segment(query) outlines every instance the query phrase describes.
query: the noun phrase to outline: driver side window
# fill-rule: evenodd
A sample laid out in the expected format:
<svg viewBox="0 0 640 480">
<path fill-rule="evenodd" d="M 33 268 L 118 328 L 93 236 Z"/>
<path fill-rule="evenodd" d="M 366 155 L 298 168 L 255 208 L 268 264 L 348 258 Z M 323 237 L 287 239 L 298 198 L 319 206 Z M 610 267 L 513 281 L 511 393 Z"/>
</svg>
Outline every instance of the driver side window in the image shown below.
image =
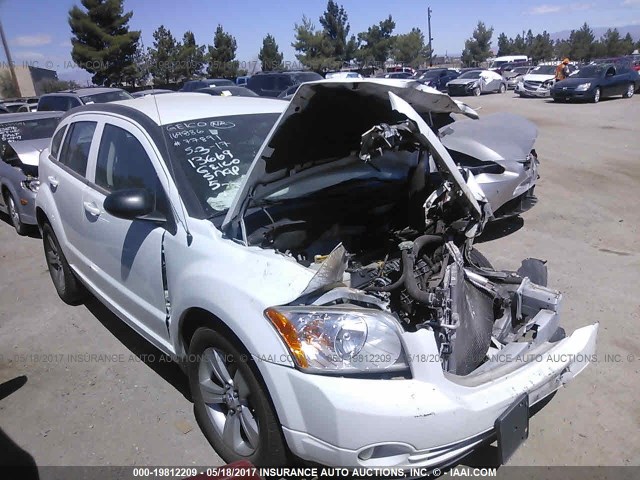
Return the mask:
<svg viewBox="0 0 640 480">
<path fill-rule="evenodd" d="M 144 148 L 132 134 L 121 128 L 107 123 L 104 127 L 100 144 L 96 166 L 95 179 L 94 183 L 109 192 L 123 189 L 142 188 L 152 191 L 158 191 L 159 181 L 153 165 Z"/>
</svg>

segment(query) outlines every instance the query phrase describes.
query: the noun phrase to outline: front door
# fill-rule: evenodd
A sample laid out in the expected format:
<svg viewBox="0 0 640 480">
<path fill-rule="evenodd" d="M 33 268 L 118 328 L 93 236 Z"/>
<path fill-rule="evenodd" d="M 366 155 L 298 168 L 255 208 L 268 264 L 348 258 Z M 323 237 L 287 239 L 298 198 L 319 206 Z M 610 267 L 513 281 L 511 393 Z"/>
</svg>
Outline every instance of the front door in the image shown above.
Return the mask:
<svg viewBox="0 0 640 480">
<path fill-rule="evenodd" d="M 150 143 L 138 127 L 126 121 L 113 118 L 104 123 L 101 133 L 97 155 L 88 176 L 90 181 L 84 192 L 82 201 L 83 211 L 82 217 L 84 238 L 80 245 L 84 255 L 91 258 L 91 280 L 95 289 L 119 311 L 122 317 L 162 349 L 170 350 L 166 320 L 166 306 L 162 262 L 162 250 L 163 236 L 167 234 L 164 224 L 155 221 L 139 219 L 131 220 L 117 218 L 105 211 L 103 204 L 107 195 L 115 190 L 142 188 L 156 193 L 158 210 L 168 211 L 166 198 L 151 158 L 156 156 Z"/>
</svg>

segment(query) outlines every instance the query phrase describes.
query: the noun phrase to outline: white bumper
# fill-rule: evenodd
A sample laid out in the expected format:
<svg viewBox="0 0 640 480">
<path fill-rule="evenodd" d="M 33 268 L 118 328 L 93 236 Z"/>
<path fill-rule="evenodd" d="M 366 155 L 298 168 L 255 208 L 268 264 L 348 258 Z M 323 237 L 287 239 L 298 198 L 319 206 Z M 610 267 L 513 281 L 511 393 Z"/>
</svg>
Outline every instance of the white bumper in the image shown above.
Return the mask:
<svg viewBox="0 0 640 480">
<path fill-rule="evenodd" d="M 595 354 L 598 324 L 577 329 L 571 336 L 553 344 L 545 343 L 523 354 L 524 359 L 509 362 L 481 378 L 456 379 L 445 374 L 437 358 L 437 350 L 432 333 L 424 330 L 405 334 L 403 338 L 408 356 L 412 357 L 412 378 L 391 380 L 345 378 L 307 374 L 291 368 L 268 363 L 259 366 L 274 402 L 289 448 L 301 458 L 332 466 L 416 466 L 431 467 L 445 464 L 463 456 L 492 435 L 495 420 L 523 393 L 528 393 L 531 406 L 543 399 L 576 376 L 586 367 Z"/>
</svg>

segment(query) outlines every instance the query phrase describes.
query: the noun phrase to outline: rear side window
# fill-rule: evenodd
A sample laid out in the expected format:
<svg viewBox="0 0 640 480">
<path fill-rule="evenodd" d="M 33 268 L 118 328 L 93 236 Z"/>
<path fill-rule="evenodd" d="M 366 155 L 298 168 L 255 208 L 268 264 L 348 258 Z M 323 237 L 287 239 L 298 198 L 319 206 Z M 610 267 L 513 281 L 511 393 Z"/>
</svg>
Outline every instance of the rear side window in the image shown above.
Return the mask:
<svg viewBox="0 0 640 480">
<path fill-rule="evenodd" d="M 82 121 L 71 124 L 68 135 L 66 135 L 59 161 L 66 166 L 83 177 L 86 176 L 86 171 L 91 143 L 96 126 L 96 122 L 90 122 Z"/>
<path fill-rule="evenodd" d="M 109 191 L 134 188 L 142 188 L 152 191 L 158 190 L 159 182 L 155 170 L 144 148 L 132 134 L 121 128 L 109 124 L 105 124 L 100 144 L 96 167 L 95 184 Z"/>
<path fill-rule="evenodd" d="M 58 157 L 58 152 L 59 152 L 63 137 L 67 127 L 65 126 L 57 132 L 54 136 L 52 140 L 50 153 L 56 160 Z"/>
</svg>

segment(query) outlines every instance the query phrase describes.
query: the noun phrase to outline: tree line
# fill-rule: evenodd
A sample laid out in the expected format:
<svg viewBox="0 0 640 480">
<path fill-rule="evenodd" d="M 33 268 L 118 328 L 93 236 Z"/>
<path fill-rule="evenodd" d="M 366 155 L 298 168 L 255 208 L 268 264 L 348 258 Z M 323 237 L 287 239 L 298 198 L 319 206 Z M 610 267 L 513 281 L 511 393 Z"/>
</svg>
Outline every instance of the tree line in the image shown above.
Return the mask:
<svg viewBox="0 0 640 480">
<path fill-rule="evenodd" d="M 134 12 L 124 12 L 123 0 L 81 0 L 82 8 L 76 5 L 70 9 L 68 21 L 72 32 L 72 59 L 80 67 L 91 73 L 93 84 L 107 86 L 127 83 L 135 86 L 144 83 L 150 76 L 155 84 L 171 84 L 202 76 L 231 78 L 248 73 L 236 58 L 237 43 L 235 37 L 218 25 L 213 38 L 213 45 L 198 44 L 192 31 L 184 32 L 181 40 L 162 24 L 153 32 L 153 45 L 147 48 L 142 44 L 140 31 L 129 30 L 128 24 Z M 358 34 L 351 34 L 347 11 L 334 0 L 329 0 L 326 9 L 319 18 L 319 27 L 307 16 L 294 25 L 294 47 L 297 59 L 302 66 L 320 72 L 338 69 L 348 64 L 361 66 L 381 65 L 391 58 L 399 64 L 415 67 L 426 64 L 431 53 L 425 42 L 425 36 L 418 27 L 405 34 L 393 34 L 396 25 L 391 15 Z M 283 56 L 275 39 L 270 33 L 263 38 L 258 57 L 263 71 L 284 69 Z"/>
<path fill-rule="evenodd" d="M 68 21 L 73 35 L 71 56 L 75 63 L 93 75 L 93 84 L 107 86 L 124 84 L 139 85 L 151 77 L 156 86 L 182 82 L 202 76 L 232 78 L 249 73 L 236 58 L 237 44 L 235 37 L 218 25 L 213 36 L 213 44 L 198 44 L 192 31 L 183 32 L 181 40 L 162 24 L 153 33 L 153 45 L 147 48 L 142 44 L 140 31 L 131 31 L 128 24 L 134 12 L 124 12 L 123 0 L 81 0 L 82 8 L 76 5 L 70 9 Z M 381 67 L 389 60 L 405 66 L 417 67 L 429 64 L 433 53 L 429 48 L 422 31 L 418 27 L 404 34 L 394 34 L 396 25 L 391 15 L 357 34 L 352 33 L 348 15 L 344 7 L 333 0 L 328 0 L 326 8 L 316 23 L 305 15 L 293 28 L 294 40 L 291 44 L 301 65 L 309 69 L 320 72 L 336 70 L 348 65 L 363 68 L 372 66 Z M 625 55 L 640 47 L 640 41 L 635 46 L 629 33 L 622 39 L 617 29 L 610 30 L 598 41 L 586 22 L 579 30 L 572 30 L 568 39 L 553 41 L 547 31 L 534 35 L 531 30 L 511 38 L 502 33 L 497 38 L 498 55 L 525 54 L 537 61 L 568 57 L 577 60 L 589 60 L 596 57 Z M 465 45 L 461 58 L 464 65 L 475 66 L 487 60 L 492 54 L 492 38 L 494 30 L 480 21 Z M 284 69 L 283 57 L 275 38 L 268 33 L 263 39 L 258 56 L 263 71 Z"/>
<path fill-rule="evenodd" d="M 504 32 L 499 35 L 497 41 L 497 56 L 514 55 L 519 54 L 528 56 L 536 63 L 541 61 L 566 58 L 577 61 L 589 61 L 596 58 L 625 56 L 630 54 L 636 49 L 640 49 L 640 40 L 636 44 L 628 32 L 623 38 L 617 29 L 608 29 L 600 39 L 596 39 L 592 30 L 586 22 L 579 29 L 571 31 L 568 39 L 559 39 L 554 42 L 547 31 L 534 35 L 531 29 L 513 37 L 508 37 Z M 492 56 L 491 46 L 494 29 L 490 28 L 480 21 L 471 36 L 465 43 L 465 48 L 462 53 L 462 62 L 469 66 L 475 66 L 485 61 Z"/>
</svg>

